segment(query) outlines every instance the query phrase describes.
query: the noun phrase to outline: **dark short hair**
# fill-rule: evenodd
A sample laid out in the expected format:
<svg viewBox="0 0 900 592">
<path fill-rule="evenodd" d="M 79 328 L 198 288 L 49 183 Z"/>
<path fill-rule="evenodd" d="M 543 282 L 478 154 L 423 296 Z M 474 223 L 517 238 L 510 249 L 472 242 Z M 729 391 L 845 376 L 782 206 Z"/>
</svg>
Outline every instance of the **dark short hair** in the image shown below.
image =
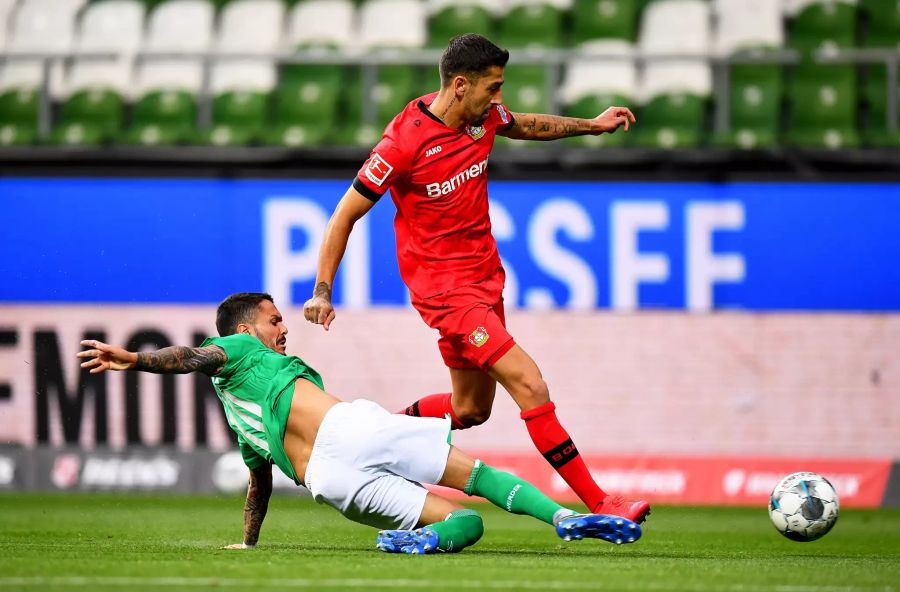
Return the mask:
<svg viewBox="0 0 900 592">
<path fill-rule="evenodd" d="M 218 305 L 216 319 L 216 327 L 220 336 L 226 336 L 234 334 L 238 325 L 242 323 L 251 323 L 255 321 L 259 305 L 263 301 L 267 300 L 275 304 L 272 296 L 267 293 L 248 292 L 232 294 Z"/>
<path fill-rule="evenodd" d="M 490 66 L 506 67 L 509 57 L 509 50 L 502 49 L 481 35 L 470 33 L 453 37 L 441 56 L 439 68 L 441 76 L 442 85 L 447 85 L 456 75 L 463 75 L 469 77 L 483 75 Z"/>
</svg>

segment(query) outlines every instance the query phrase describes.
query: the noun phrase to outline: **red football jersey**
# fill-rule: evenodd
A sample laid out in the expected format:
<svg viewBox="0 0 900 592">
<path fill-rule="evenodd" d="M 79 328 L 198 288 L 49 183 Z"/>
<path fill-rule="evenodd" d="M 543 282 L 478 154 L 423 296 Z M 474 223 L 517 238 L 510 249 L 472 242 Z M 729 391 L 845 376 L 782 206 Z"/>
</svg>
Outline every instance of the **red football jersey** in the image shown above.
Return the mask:
<svg viewBox="0 0 900 592">
<path fill-rule="evenodd" d="M 413 101 L 388 124 L 382 137 L 352 184 L 363 195 L 376 202 L 389 188 L 397 210 L 394 222 L 399 266 L 402 278 L 413 294 L 423 298 L 442 293 L 456 287 L 476 282 L 495 272 L 500 265 L 498 250 L 491 232 L 487 186 L 487 164 L 497 131 L 510 128 L 515 123 L 512 114 L 502 104 L 493 107 L 487 120 L 480 127 L 464 126 L 458 130 L 448 127 L 427 109 L 438 93 L 432 93 Z"/>
</svg>

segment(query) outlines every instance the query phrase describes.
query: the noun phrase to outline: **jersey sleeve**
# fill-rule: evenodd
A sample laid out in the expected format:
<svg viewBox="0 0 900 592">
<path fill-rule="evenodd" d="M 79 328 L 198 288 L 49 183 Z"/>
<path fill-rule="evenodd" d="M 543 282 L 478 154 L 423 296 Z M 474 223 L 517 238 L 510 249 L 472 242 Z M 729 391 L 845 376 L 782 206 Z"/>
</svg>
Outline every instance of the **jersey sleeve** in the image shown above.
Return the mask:
<svg viewBox="0 0 900 592">
<path fill-rule="evenodd" d="M 270 462 L 262 456 L 239 435 L 238 439 L 239 443 L 240 452 L 243 460 L 248 469 L 253 470 L 257 469 Z"/>
<path fill-rule="evenodd" d="M 491 113 L 490 118 L 494 120 L 498 132 L 505 132 L 511 129 L 515 124 L 515 119 L 511 111 L 504 104 L 497 104 Z"/>
<path fill-rule="evenodd" d="M 378 201 L 394 182 L 409 172 L 410 162 L 406 152 L 398 144 L 394 137 L 386 135 L 375 147 L 353 181 L 353 187 L 367 198 L 373 201 Z"/>
<path fill-rule="evenodd" d="M 258 339 L 250 335 L 243 333 L 238 333 L 232 335 L 221 337 L 208 338 L 200 345 L 203 347 L 210 345 L 215 345 L 222 348 L 226 352 L 227 359 L 221 374 L 229 375 L 234 369 L 238 367 L 242 359 L 248 354 L 259 350 L 262 344 Z"/>
</svg>

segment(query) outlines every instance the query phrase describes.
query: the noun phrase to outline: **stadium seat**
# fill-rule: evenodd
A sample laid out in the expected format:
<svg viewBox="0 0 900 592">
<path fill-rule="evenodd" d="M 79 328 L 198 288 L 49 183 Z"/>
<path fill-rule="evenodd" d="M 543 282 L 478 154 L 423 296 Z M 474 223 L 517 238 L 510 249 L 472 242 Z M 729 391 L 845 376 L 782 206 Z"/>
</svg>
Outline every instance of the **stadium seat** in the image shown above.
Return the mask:
<svg viewBox="0 0 900 592">
<path fill-rule="evenodd" d="M 286 37 L 289 48 L 325 47 L 338 48 L 349 48 L 354 44 L 355 32 L 354 22 L 356 13 L 355 4 L 350 0 L 307 0 L 298 3 L 290 9 Z"/>
<path fill-rule="evenodd" d="M 124 116 L 124 101 L 121 95 L 109 90 L 94 89 L 75 92 L 62 106 L 60 121 L 51 134 L 51 140 L 58 144 L 96 145 L 110 140 L 118 135 L 123 126 Z"/>
<path fill-rule="evenodd" d="M 699 0 L 659 0 L 647 6 L 641 24 L 639 47 L 643 54 L 694 54 L 698 59 L 675 59 L 645 64 L 640 87 L 640 98 L 642 105 L 633 141 L 638 145 L 648 147 L 674 148 L 698 146 L 703 140 L 706 123 L 706 108 L 712 89 L 711 71 L 706 59 L 711 47 L 710 6 Z"/>
<path fill-rule="evenodd" d="M 53 142 L 69 144 L 106 142 L 119 132 L 123 121 L 124 104 L 132 89 L 132 56 L 141 43 L 145 8 L 140 0 L 106 0 L 87 5 L 82 16 L 75 43 L 77 51 L 94 52 L 102 51 L 120 53 L 119 60 L 99 61 L 75 57 L 66 79 L 66 98 L 61 108 L 61 119 L 52 134 Z"/>
<path fill-rule="evenodd" d="M 207 51 L 210 47 L 213 33 L 214 13 L 213 5 L 206 0 L 168 0 L 155 8 L 149 15 L 146 40 L 143 48 L 152 51 L 170 52 L 187 51 Z"/>
<path fill-rule="evenodd" d="M 551 2 L 537 2 L 526 0 L 511 0 L 508 4 L 510 8 L 500 20 L 498 30 L 499 42 L 502 46 L 515 49 L 522 48 L 534 48 L 551 49 L 561 47 L 563 43 L 563 12 Z"/>
<path fill-rule="evenodd" d="M 70 52 L 73 46 L 76 14 L 83 4 L 83 0 L 30 0 L 23 4 L 13 13 L 11 27 L 6 49 L 9 54 L 36 52 Z M 11 89 L 35 89 L 41 86 L 43 79 L 42 61 L 37 59 L 7 60 L 0 74 L 0 90 Z M 50 90 L 53 97 L 60 97 L 64 90 L 64 69 L 61 63 L 57 62 L 51 67 Z"/>
<path fill-rule="evenodd" d="M 782 68 L 778 65 L 756 65 L 738 64 L 731 67 L 729 73 L 730 87 L 729 100 L 730 130 L 716 135 L 714 141 L 716 145 L 733 146 L 747 149 L 769 146 L 777 143 L 783 92 Z M 714 46 L 717 54 L 726 57 L 738 52 L 751 50 L 756 54 L 763 55 L 767 51 L 780 48 L 784 43 L 782 5 L 780 0 L 747 0 L 740 2 L 717 0 L 715 7 L 717 18 Z"/>
<path fill-rule="evenodd" d="M 168 145 L 191 142 L 195 136 L 195 126 L 197 105 L 195 95 L 184 91 L 165 90 L 151 92 L 145 95 L 134 104 L 132 111 L 133 124 L 121 138 L 125 143 L 151 145 Z"/>
<path fill-rule="evenodd" d="M 273 109 L 273 123 L 266 132 L 265 141 L 270 144 L 289 146 L 320 145 L 332 136 L 337 119 L 337 109 L 340 93 L 340 84 L 323 83 L 313 80 L 300 84 L 282 84 L 274 92 L 272 97 Z"/>
<path fill-rule="evenodd" d="M 135 79 L 135 96 L 139 98 L 133 108 L 132 126 L 123 136 L 124 142 L 144 144 L 169 144 L 189 142 L 195 139 L 197 100 L 203 80 L 203 71 L 201 61 L 194 59 L 165 58 L 148 60 L 137 68 Z M 149 15 L 144 48 L 151 51 L 185 52 L 203 52 L 209 50 L 213 36 L 214 7 L 206 0 L 169 0 L 157 6 Z"/>
<path fill-rule="evenodd" d="M 860 10 L 865 17 L 866 23 L 866 33 L 863 39 L 863 46 L 871 48 L 900 49 L 900 8 L 895 1 L 885 0 L 859 0 Z"/>
<path fill-rule="evenodd" d="M 853 66 L 801 66 L 796 69 L 789 93 L 791 108 L 791 122 L 785 138 L 787 144 L 803 147 L 824 148 L 854 148 L 860 143 L 857 128 L 857 88 L 856 73 Z"/>
<path fill-rule="evenodd" d="M 860 89 L 862 98 L 867 107 L 866 125 L 863 131 L 866 144 L 877 147 L 892 146 L 900 146 L 900 133 L 888 130 L 887 121 L 887 72 L 885 66 L 878 64 L 869 64 L 864 69 L 863 83 Z M 900 7 L 894 2 L 882 0 L 860 0 L 860 9 L 865 18 L 865 34 L 861 44 L 867 48 L 888 49 L 900 49 Z"/>
<path fill-rule="evenodd" d="M 440 0 L 429 4 L 430 13 L 428 19 L 428 46 L 435 48 L 445 48 L 451 38 L 464 33 L 478 33 L 489 38 L 493 37 L 493 17 L 490 9 L 481 2 L 477 1 L 460 2 L 451 0 Z"/>
<path fill-rule="evenodd" d="M 887 95 L 888 85 L 886 67 L 879 65 L 869 65 L 864 68 L 864 81 L 860 87 L 861 97 L 866 106 L 866 123 L 863 130 L 863 136 L 866 144 L 875 147 L 895 147 L 900 146 L 900 131 L 890 131 L 888 124 L 888 99 Z M 896 96 L 900 96 L 900 87 L 898 89 Z"/>
<path fill-rule="evenodd" d="M 633 100 L 637 93 L 636 68 L 631 58 L 634 52 L 633 47 L 626 41 L 593 41 L 582 45 L 577 56 L 570 63 L 566 69 L 561 90 L 561 99 L 566 106 L 564 110 L 566 115 L 583 118 L 594 118 L 610 106 L 633 106 Z M 581 145 L 594 147 L 601 146 L 622 146 L 627 139 L 623 132 L 612 134 L 605 134 L 598 136 L 580 136 L 568 139 L 567 143 L 574 146 Z"/>
<path fill-rule="evenodd" d="M 418 0 L 366 0 L 359 9 L 359 23 L 358 46 L 363 49 L 380 48 L 398 48 L 413 49 L 425 46 L 427 34 L 427 21 L 424 4 Z"/>
<path fill-rule="evenodd" d="M 731 0 L 715 0 L 716 25 L 713 45 L 717 54 L 721 56 L 728 56 L 739 50 L 764 48 L 768 49 L 779 48 L 784 45 L 784 32 L 781 0 L 742 0 L 738 2 Z"/>
<path fill-rule="evenodd" d="M 855 46 L 857 15 L 857 7 L 848 0 L 796 0 L 791 6 L 793 16 L 790 26 L 789 45 L 807 55 L 816 50 L 825 49 L 851 48 Z"/>
<path fill-rule="evenodd" d="M 36 89 L 17 89 L 0 92 L 0 145 L 24 145 L 36 143 L 38 134 L 38 123 L 39 95 Z"/>
<path fill-rule="evenodd" d="M 212 126 L 198 135 L 196 140 L 200 143 L 218 145 L 244 145 L 260 141 L 268 119 L 268 111 L 267 107 L 269 95 L 275 84 L 275 67 L 271 62 L 247 61 L 227 61 L 216 64 L 212 69 L 210 83 L 210 91 L 213 97 L 212 114 Z"/>
<path fill-rule="evenodd" d="M 716 135 L 714 142 L 718 145 L 737 147 L 748 149 L 768 147 L 777 143 L 781 120 L 783 89 L 783 79 L 781 67 L 777 65 L 734 65 L 730 71 L 730 85 L 729 102 L 730 130 Z"/>
<path fill-rule="evenodd" d="M 0 52 L 4 51 L 6 47 L 9 30 L 8 24 L 17 4 L 18 0 L 0 0 Z"/>
<path fill-rule="evenodd" d="M 374 125 L 381 129 L 415 97 L 424 93 L 419 67 L 405 65 L 388 65 L 378 68 L 378 83 L 368 91 L 368 100 L 375 105 L 377 116 Z M 354 69 L 343 94 L 346 124 L 364 123 L 362 115 L 362 70 Z"/>
<path fill-rule="evenodd" d="M 572 11 L 572 43 L 579 44 L 597 39 L 620 39 L 633 42 L 636 36 L 639 0 L 574 0 L 574 5 Z"/>
<path fill-rule="evenodd" d="M 282 0 L 233 0 L 222 8 L 219 18 L 219 31 L 214 45 L 216 50 L 220 52 L 271 53 L 279 50 L 282 42 L 282 32 L 285 15 L 285 7 Z"/>
</svg>

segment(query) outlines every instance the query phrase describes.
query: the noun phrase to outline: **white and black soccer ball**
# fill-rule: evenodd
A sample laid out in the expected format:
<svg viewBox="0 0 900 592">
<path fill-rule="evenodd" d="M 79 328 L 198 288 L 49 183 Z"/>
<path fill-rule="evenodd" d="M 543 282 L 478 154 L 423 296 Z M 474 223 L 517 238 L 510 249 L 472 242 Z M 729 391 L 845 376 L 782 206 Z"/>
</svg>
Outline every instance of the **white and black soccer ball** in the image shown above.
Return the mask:
<svg viewBox="0 0 900 592">
<path fill-rule="evenodd" d="M 777 530 L 786 537 L 794 541 L 805 542 L 817 540 L 829 532 L 837 521 L 839 513 L 839 502 L 837 494 L 830 482 L 819 474 L 811 472 L 798 472 L 787 476 L 776 485 L 770 497 L 769 506 L 769 515 Z"/>
</svg>

